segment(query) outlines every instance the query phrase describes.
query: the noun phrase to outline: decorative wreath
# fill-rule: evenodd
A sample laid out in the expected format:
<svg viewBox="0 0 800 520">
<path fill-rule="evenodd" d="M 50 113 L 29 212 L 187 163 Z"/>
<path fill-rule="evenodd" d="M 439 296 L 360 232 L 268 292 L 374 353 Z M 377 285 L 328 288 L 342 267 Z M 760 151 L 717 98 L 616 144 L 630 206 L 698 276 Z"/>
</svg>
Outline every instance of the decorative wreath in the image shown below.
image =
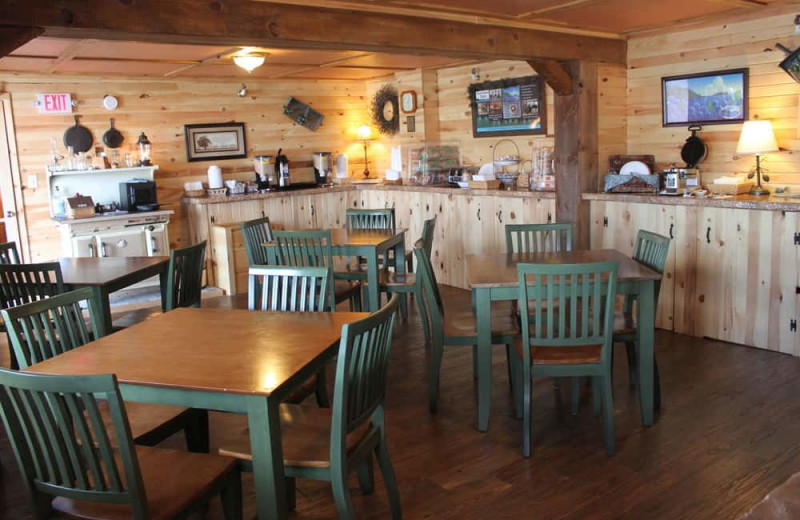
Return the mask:
<svg viewBox="0 0 800 520">
<path fill-rule="evenodd" d="M 382 134 L 395 135 L 399 130 L 399 113 L 398 92 L 391 84 L 385 84 L 375 94 L 372 100 L 371 109 L 372 119 L 374 124 Z M 385 112 L 388 104 L 391 104 L 392 111 L 391 118 L 387 118 Z"/>
</svg>

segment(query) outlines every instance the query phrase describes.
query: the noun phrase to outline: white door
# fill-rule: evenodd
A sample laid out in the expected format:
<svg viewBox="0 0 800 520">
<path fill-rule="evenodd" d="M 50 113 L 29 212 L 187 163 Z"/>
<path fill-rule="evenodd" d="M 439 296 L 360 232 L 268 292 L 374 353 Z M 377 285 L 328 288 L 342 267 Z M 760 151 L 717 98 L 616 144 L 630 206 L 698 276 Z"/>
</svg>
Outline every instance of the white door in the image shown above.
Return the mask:
<svg viewBox="0 0 800 520">
<path fill-rule="evenodd" d="M 93 235 L 86 236 L 73 237 L 71 241 L 72 245 L 72 257 L 94 257 L 98 256 L 98 249 Z"/>
<path fill-rule="evenodd" d="M 22 210 L 22 192 L 21 194 L 14 127 L 11 109 L 10 94 L 0 94 L 0 204 L 0 242 L 13 241 L 17 243 L 19 252 L 28 258 L 28 249 L 27 236 L 25 236 L 25 227 L 24 214 Z"/>
<path fill-rule="evenodd" d="M 148 225 L 145 230 L 146 242 L 148 252 L 148 256 L 165 256 L 169 254 L 168 240 L 166 226 L 162 224 Z"/>
<path fill-rule="evenodd" d="M 148 248 L 145 241 L 145 231 L 140 227 L 96 235 L 99 252 L 101 257 L 121 257 L 148 256 Z"/>
</svg>

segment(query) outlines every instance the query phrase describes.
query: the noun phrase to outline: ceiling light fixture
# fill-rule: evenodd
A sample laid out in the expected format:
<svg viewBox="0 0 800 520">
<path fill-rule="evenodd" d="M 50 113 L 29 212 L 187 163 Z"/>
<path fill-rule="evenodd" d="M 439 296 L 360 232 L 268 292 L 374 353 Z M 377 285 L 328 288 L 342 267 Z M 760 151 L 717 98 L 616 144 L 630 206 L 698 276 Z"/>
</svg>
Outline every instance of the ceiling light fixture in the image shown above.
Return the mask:
<svg viewBox="0 0 800 520">
<path fill-rule="evenodd" d="M 238 55 L 233 57 L 233 60 L 236 65 L 250 72 L 264 64 L 265 56 L 261 54 L 247 54 L 245 55 Z"/>
</svg>

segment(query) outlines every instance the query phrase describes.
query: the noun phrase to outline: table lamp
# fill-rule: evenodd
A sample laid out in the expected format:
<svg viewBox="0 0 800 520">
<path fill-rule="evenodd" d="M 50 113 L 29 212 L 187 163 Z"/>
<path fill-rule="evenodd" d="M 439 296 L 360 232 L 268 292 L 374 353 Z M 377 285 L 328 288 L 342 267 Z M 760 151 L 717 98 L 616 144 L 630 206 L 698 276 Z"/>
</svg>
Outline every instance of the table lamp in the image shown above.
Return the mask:
<svg viewBox="0 0 800 520">
<path fill-rule="evenodd" d="M 749 194 L 759 196 L 764 195 L 768 195 L 769 191 L 763 188 L 761 184 L 762 172 L 761 170 L 760 159 L 761 154 L 779 151 L 775 136 L 770 122 L 765 120 L 757 120 L 753 121 L 746 121 L 743 125 L 736 152 L 742 155 L 756 155 L 756 172 L 748 174 L 748 178 L 752 178 L 755 175 L 757 179 L 757 183 L 755 187 L 750 190 Z M 769 177 L 765 173 L 763 177 L 765 181 L 769 181 Z"/>
<path fill-rule="evenodd" d="M 362 142 L 364 149 L 365 162 L 364 177 L 368 179 L 370 174 L 368 166 L 368 143 L 373 139 L 371 138 L 372 132 L 371 127 L 367 125 L 363 125 L 358 128 L 357 133 L 358 137 L 358 141 Z"/>
</svg>

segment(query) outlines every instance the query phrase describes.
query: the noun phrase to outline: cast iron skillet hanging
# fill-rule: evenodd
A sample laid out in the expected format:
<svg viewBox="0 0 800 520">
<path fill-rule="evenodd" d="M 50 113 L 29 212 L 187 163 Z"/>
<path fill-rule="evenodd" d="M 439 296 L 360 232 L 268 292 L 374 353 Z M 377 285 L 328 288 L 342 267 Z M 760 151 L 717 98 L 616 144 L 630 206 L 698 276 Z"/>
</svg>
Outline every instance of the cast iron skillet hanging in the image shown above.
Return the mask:
<svg viewBox="0 0 800 520">
<path fill-rule="evenodd" d="M 687 139 L 681 150 L 681 156 L 686 165 L 687 168 L 696 168 L 698 163 L 702 162 L 706 156 L 707 152 L 706 144 L 695 134 L 703 128 L 698 125 L 693 125 L 687 129 L 693 133 Z"/>
<path fill-rule="evenodd" d="M 103 137 L 103 141 L 107 147 L 114 149 L 119 148 L 122 144 L 124 140 L 124 136 L 114 127 L 114 120 L 112 117 L 110 120 L 110 128 L 104 133 Z"/>
<path fill-rule="evenodd" d="M 85 152 L 91 149 L 94 140 L 91 131 L 87 128 L 79 124 L 77 115 L 74 117 L 75 121 L 75 125 L 66 130 L 63 137 L 64 146 L 67 147 L 71 146 L 74 152 Z"/>
</svg>

